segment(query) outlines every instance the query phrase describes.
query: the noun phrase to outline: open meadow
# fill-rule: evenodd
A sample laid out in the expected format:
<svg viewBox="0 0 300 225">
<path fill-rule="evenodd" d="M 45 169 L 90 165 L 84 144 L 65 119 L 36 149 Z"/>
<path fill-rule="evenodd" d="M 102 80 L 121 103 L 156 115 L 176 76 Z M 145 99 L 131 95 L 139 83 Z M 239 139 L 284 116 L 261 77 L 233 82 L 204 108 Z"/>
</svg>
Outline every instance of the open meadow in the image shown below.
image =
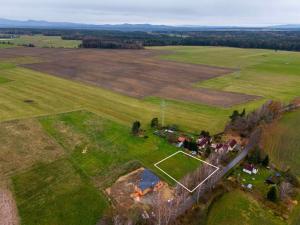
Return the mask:
<svg viewBox="0 0 300 225">
<path fill-rule="evenodd" d="M 268 127 L 264 134 L 262 141 L 262 145 L 264 149 L 271 157 L 277 165 L 281 168 L 285 170 L 289 168 L 300 178 L 300 110 L 296 111 L 285 114 L 282 118 L 273 125 Z"/>
</svg>

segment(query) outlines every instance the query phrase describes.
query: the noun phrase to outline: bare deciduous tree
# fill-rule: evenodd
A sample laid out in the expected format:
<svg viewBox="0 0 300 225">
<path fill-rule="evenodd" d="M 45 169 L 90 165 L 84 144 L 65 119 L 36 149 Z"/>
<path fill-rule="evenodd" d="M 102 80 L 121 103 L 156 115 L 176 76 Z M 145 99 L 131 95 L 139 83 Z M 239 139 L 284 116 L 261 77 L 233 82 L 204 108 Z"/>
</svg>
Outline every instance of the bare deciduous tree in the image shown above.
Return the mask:
<svg viewBox="0 0 300 225">
<path fill-rule="evenodd" d="M 283 200 L 287 198 L 292 192 L 293 190 L 293 186 L 288 182 L 285 181 L 281 183 L 279 189 L 280 199 Z"/>
</svg>

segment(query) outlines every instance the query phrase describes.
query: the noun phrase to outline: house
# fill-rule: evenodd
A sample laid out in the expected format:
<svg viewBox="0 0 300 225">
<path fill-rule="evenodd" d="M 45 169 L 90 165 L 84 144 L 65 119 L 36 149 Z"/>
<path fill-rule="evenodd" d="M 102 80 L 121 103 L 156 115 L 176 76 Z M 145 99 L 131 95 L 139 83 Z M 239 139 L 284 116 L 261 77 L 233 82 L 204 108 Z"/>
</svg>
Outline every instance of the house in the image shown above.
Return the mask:
<svg viewBox="0 0 300 225">
<path fill-rule="evenodd" d="M 229 145 L 228 144 L 224 144 L 222 148 L 221 150 L 220 148 L 221 151 L 227 153 L 229 149 Z"/>
<path fill-rule="evenodd" d="M 251 175 L 252 174 L 257 174 L 258 171 L 259 170 L 255 168 L 253 164 L 246 164 L 243 168 L 243 172 L 247 173 Z"/>
<path fill-rule="evenodd" d="M 187 139 L 185 137 L 181 136 L 179 137 L 178 138 L 178 142 L 183 142 Z"/>
<path fill-rule="evenodd" d="M 217 143 L 219 144 L 216 144 L 214 148 L 215 148 L 215 152 L 221 152 L 219 151 L 223 148 L 223 144 L 221 143 Z M 213 147 L 213 146 L 212 145 L 212 147 Z"/>
<path fill-rule="evenodd" d="M 201 138 L 200 137 L 197 141 L 198 148 L 201 149 L 205 148 L 209 142 L 209 138 L 205 137 Z"/>
<path fill-rule="evenodd" d="M 163 186 L 163 184 L 160 180 L 154 173 L 147 169 L 145 169 L 141 174 L 140 180 L 138 184 L 135 187 L 135 195 L 140 197 L 143 196 L 152 191 L 156 191 L 157 190 Z"/>
<path fill-rule="evenodd" d="M 229 149 L 229 145 L 227 144 L 217 144 L 215 150 L 215 152 L 222 153 L 227 153 Z"/>
<path fill-rule="evenodd" d="M 252 189 L 253 185 L 252 184 L 248 184 L 246 187 L 249 189 Z"/>
<path fill-rule="evenodd" d="M 234 150 L 237 145 L 237 141 L 235 139 L 231 139 L 228 143 L 229 148 L 228 148 L 230 152 L 231 150 L 232 152 L 233 148 Z"/>
<path fill-rule="evenodd" d="M 177 145 L 175 145 L 179 148 L 183 147 L 184 143 L 184 142 L 188 139 L 182 136 L 181 136 L 179 137 L 178 137 L 177 141 Z"/>
</svg>

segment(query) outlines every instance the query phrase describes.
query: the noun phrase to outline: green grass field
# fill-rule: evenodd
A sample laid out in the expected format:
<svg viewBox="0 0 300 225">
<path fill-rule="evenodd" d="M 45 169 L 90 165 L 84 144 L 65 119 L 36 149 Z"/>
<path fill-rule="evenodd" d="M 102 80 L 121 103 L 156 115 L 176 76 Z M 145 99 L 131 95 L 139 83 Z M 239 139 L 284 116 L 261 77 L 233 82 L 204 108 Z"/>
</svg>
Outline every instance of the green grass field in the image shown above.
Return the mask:
<svg viewBox="0 0 300 225">
<path fill-rule="evenodd" d="M 177 153 L 177 154 L 158 164 L 157 166 L 163 170 L 171 176 L 178 181 L 185 175 L 189 172 L 194 170 L 200 167 L 200 166 L 204 163 L 200 161 L 184 154 L 185 153 Z"/>
<path fill-rule="evenodd" d="M 92 185 L 91 185 L 89 180 L 75 170 L 71 163 L 66 159 L 62 159 L 49 164 L 38 164 L 32 169 L 23 173 L 21 173 L 13 177 L 13 185 L 20 217 L 21 219 L 21 224 L 30 225 L 62 224 L 83 225 L 92 225 L 97 223 L 108 203 L 104 196 Z"/>
<path fill-rule="evenodd" d="M 175 183 L 154 167 L 154 163 L 178 150 L 163 139 L 152 134 L 151 131 L 147 132 L 148 138 L 141 138 L 132 136 L 128 127 L 100 117 L 92 113 L 84 111 L 74 112 L 42 117 L 29 121 L 11 122 L 3 123 L 1 137 L 9 146 L 10 152 L 5 151 L 2 153 L 17 159 L 26 156 L 23 162 L 19 160 L 19 166 L 9 163 L 3 165 L 4 172 L 12 177 L 12 183 L 22 224 L 37 224 L 41 225 L 64 224 L 95 224 L 108 206 L 108 200 L 100 192 L 110 186 L 118 177 L 131 171 L 141 166 L 151 169 L 164 179 L 173 184 Z M 179 178 L 197 167 L 194 162 L 194 166 L 187 165 L 183 168 L 185 173 L 179 170 L 173 174 Z M 182 157 L 169 162 L 170 166 L 174 168 L 181 163 Z M 10 142 L 12 134 L 18 142 Z M 54 140 L 63 148 L 63 154 L 60 148 L 55 145 Z M 35 142 L 28 137 L 32 133 Z M 14 173 L 9 173 L 9 169 L 15 169 Z M 40 122 L 41 129 L 36 124 Z M 24 131 L 24 136 L 19 132 Z M 22 145 L 25 149 L 19 149 Z M 26 159 L 30 155 L 30 160 Z"/>
<path fill-rule="evenodd" d="M 224 194 L 218 201 L 213 204 L 211 208 L 208 216 L 207 225 L 256 225 L 260 224 L 269 225 L 282 225 L 287 223 L 282 221 L 278 218 L 273 215 L 268 209 L 264 208 L 255 200 L 249 195 L 239 190 L 237 190 Z"/>
<path fill-rule="evenodd" d="M 300 53 L 280 51 L 253 49 L 225 48 L 215 47 L 160 47 L 154 49 L 170 50 L 172 53 L 160 57 L 166 60 L 174 60 L 182 62 L 215 66 L 228 67 L 236 69 L 238 70 L 234 73 L 195 84 L 197 87 L 201 87 L 226 91 L 237 92 L 262 96 L 264 99 L 256 102 L 258 106 L 263 101 L 267 99 L 273 99 L 287 102 L 300 95 Z"/>
<path fill-rule="evenodd" d="M 33 35 L 34 36 L 27 35 L 21 35 L 20 37 L 13 39 L 10 42 L 14 43 L 16 45 L 32 44 L 36 47 L 38 47 L 45 48 L 43 47 L 52 48 L 77 48 L 80 43 L 81 45 L 81 41 L 75 40 L 64 40 L 59 36 L 53 36 Z"/>
<path fill-rule="evenodd" d="M 267 132 L 266 131 L 262 141 L 263 142 L 264 150 L 270 154 L 274 162 L 280 167 L 284 169 L 290 167 L 295 174 L 300 178 L 300 110 L 286 114 L 273 126 Z"/>
<path fill-rule="evenodd" d="M 86 111 L 75 112 L 40 118 L 40 120 L 45 130 L 61 144 L 66 150 L 75 164 L 87 175 L 91 177 L 96 177 L 106 187 L 105 183 L 111 184 L 111 180 L 126 172 L 121 170 L 123 166 L 132 162 L 137 161 L 142 165 L 157 172 L 158 175 L 165 176 L 154 167 L 154 163 L 175 152 L 178 149 L 168 144 L 165 140 L 153 135 L 150 130 L 146 133 L 149 138 L 138 138 L 131 135 L 129 128 L 113 121 L 107 120 Z M 195 167 L 187 167 L 185 172 L 192 171 Z M 179 163 L 179 159 L 171 163 L 172 167 Z M 178 171 L 177 177 L 183 175 L 182 171 Z M 87 152 L 84 154 L 82 153 L 85 148 Z"/>
</svg>

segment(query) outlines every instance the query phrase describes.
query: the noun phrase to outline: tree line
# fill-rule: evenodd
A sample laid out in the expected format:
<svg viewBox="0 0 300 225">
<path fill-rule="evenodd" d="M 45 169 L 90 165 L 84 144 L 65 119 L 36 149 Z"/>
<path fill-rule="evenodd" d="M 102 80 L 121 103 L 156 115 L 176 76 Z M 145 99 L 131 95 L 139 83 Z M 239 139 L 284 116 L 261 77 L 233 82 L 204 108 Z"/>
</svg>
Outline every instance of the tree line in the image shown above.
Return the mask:
<svg viewBox="0 0 300 225">
<path fill-rule="evenodd" d="M 254 48 L 280 50 L 296 51 L 300 51 L 300 31 L 295 30 L 283 31 L 244 30 L 212 31 L 157 31 L 153 32 L 131 31 L 84 30 L 76 29 L 28 29 L 23 28 L 15 29 L 4 28 L 0 30 L 0 34 L 7 35 L 25 35 L 23 34 L 31 35 L 40 34 L 50 36 L 60 36 L 66 40 L 83 40 L 82 47 L 105 48 L 141 48 L 141 46 L 157 46 L 176 45 L 199 46 L 221 46 L 245 48 Z"/>
</svg>

